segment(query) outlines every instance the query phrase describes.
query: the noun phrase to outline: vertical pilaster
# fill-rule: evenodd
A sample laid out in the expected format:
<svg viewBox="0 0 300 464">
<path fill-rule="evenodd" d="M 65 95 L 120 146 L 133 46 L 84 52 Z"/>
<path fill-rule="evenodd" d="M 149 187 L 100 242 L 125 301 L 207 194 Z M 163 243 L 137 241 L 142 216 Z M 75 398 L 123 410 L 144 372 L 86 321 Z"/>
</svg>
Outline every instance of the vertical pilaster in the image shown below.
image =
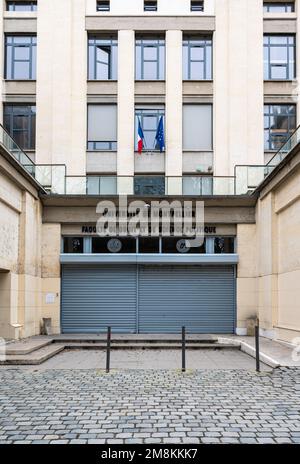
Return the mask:
<svg viewBox="0 0 300 464">
<path fill-rule="evenodd" d="M 182 31 L 174 30 L 170 30 L 166 32 L 166 120 L 165 128 L 166 136 L 166 163 L 165 168 L 166 176 L 182 176 L 182 91 Z M 172 194 L 181 193 L 181 182 L 179 183 L 172 183 Z M 179 190 L 173 191 L 175 187 Z"/>
</svg>

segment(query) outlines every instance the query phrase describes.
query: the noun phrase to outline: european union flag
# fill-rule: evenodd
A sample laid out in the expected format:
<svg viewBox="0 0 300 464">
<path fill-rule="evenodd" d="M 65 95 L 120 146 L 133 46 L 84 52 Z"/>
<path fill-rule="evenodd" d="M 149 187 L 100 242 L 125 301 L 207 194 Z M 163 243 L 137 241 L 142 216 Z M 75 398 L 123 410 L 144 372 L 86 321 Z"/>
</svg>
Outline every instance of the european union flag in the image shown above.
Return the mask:
<svg viewBox="0 0 300 464">
<path fill-rule="evenodd" d="M 164 130 L 163 116 L 161 116 L 158 126 L 155 138 L 156 142 L 156 147 L 157 145 L 160 149 L 160 153 L 161 152 L 165 149 Z"/>
</svg>

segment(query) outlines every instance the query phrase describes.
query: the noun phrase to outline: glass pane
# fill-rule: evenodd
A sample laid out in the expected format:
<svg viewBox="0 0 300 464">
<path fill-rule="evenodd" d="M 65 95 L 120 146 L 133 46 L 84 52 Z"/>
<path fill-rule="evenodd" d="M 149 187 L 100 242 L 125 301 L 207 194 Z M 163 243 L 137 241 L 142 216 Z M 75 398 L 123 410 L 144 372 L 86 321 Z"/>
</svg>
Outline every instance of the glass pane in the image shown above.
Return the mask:
<svg viewBox="0 0 300 464">
<path fill-rule="evenodd" d="M 155 130 L 156 132 L 157 126 L 157 116 L 155 115 L 153 116 L 143 116 L 142 121 L 143 129 L 146 130 Z"/>
<path fill-rule="evenodd" d="M 271 79 L 281 79 L 286 80 L 287 78 L 287 67 L 285 66 L 271 66 Z"/>
<path fill-rule="evenodd" d="M 156 142 L 155 139 L 156 131 L 144 131 L 144 138 L 145 148 L 151 150 L 155 149 Z"/>
<path fill-rule="evenodd" d="M 103 63 L 107 64 L 109 63 L 110 53 L 110 47 L 99 47 L 98 45 L 97 50 L 97 61 L 99 61 Z"/>
<path fill-rule="evenodd" d="M 64 253 L 83 253 L 83 237 L 64 237 Z"/>
<path fill-rule="evenodd" d="M 87 177 L 87 194 L 90 195 L 99 195 L 99 189 L 100 191 L 99 182 L 99 177 L 95 177 Z"/>
<path fill-rule="evenodd" d="M 157 51 L 157 47 L 152 47 L 146 46 L 143 48 L 144 54 L 144 60 L 156 60 L 157 62 L 157 55 L 158 55 Z"/>
<path fill-rule="evenodd" d="M 30 44 L 32 40 L 32 37 L 26 36 L 13 36 L 14 45 L 15 44 Z"/>
<path fill-rule="evenodd" d="M 202 47 L 193 47 L 195 46 L 191 47 L 190 52 L 191 56 L 191 60 L 204 60 L 204 48 Z"/>
<path fill-rule="evenodd" d="M 15 141 L 21 149 L 27 149 L 29 148 L 29 144 L 28 131 L 14 131 L 13 133 L 13 137 Z"/>
<path fill-rule="evenodd" d="M 202 62 L 191 62 L 190 65 L 190 79 L 195 80 L 199 80 L 204 78 L 204 63 Z"/>
<path fill-rule="evenodd" d="M 5 74 L 6 79 L 12 79 L 12 47 L 10 46 L 6 46 L 6 76 Z"/>
<path fill-rule="evenodd" d="M 180 253 L 180 254 L 193 253 L 205 253 L 205 242 L 199 247 L 192 247 L 188 246 L 188 243 L 186 239 L 181 237 L 170 237 L 166 238 L 162 238 L 162 252 L 165 253 L 175 254 Z"/>
<path fill-rule="evenodd" d="M 104 176 L 100 178 L 100 194 L 102 195 L 104 194 L 109 195 L 113 195 L 117 193 L 117 178 L 114 176 Z"/>
<path fill-rule="evenodd" d="M 14 72 L 13 79 L 29 79 L 30 77 L 30 63 L 28 62 L 15 62 L 14 65 Z"/>
<path fill-rule="evenodd" d="M 270 56 L 271 62 L 287 63 L 287 52 L 288 51 L 286 47 L 270 47 Z"/>
<path fill-rule="evenodd" d="M 156 80 L 157 78 L 157 63 L 155 62 L 144 62 L 143 65 L 144 74 L 143 79 L 148 80 Z"/>
<path fill-rule="evenodd" d="M 96 78 L 99 79 L 108 80 L 109 78 L 109 66 L 106 64 L 101 63 L 97 63 L 96 70 L 97 68 Z"/>
<path fill-rule="evenodd" d="M 159 253 L 159 238 L 147 238 L 139 237 L 139 253 Z"/>
<path fill-rule="evenodd" d="M 14 58 L 17 60 L 29 60 L 30 56 L 30 48 L 26 46 L 18 46 L 14 48 Z"/>
<path fill-rule="evenodd" d="M 215 240 L 214 252 L 217 254 L 228 253 L 234 253 L 234 237 L 216 237 Z"/>
<path fill-rule="evenodd" d="M 288 41 L 288 37 L 286 36 L 275 35 L 273 36 L 266 36 L 269 38 L 270 44 L 275 45 L 286 45 Z"/>
</svg>

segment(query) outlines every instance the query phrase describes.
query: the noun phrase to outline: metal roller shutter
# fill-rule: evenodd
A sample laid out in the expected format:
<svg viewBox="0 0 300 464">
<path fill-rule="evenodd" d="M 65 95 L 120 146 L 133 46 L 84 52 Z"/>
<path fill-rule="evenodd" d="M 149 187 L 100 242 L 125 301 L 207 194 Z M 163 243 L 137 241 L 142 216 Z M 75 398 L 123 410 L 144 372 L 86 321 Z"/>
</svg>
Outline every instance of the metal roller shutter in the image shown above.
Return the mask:
<svg viewBox="0 0 300 464">
<path fill-rule="evenodd" d="M 235 282 L 233 266 L 140 266 L 139 273 L 139 332 L 144 333 L 175 333 L 180 331 L 182 326 L 186 326 L 188 332 L 201 333 L 233 333 L 235 328 Z"/>
<path fill-rule="evenodd" d="M 62 329 L 63 333 L 95 333 L 105 331 L 107 326 L 111 325 L 114 332 L 136 333 L 136 294 L 137 290 L 136 265 L 125 265 L 121 266 L 111 265 L 100 266 L 96 265 L 64 265 L 62 271 Z"/>
</svg>

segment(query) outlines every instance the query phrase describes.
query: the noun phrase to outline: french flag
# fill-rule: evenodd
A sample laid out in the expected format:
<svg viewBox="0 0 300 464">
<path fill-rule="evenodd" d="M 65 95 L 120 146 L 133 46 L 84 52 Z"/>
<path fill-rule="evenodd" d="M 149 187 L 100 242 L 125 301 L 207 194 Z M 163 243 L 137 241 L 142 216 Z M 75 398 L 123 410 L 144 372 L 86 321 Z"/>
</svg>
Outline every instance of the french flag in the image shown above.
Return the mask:
<svg viewBox="0 0 300 464">
<path fill-rule="evenodd" d="M 144 144 L 144 137 L 143 130 L 141 124 L 140 119 L 138 119 L 138 153 L 141 154 L 143 150 Z"/>
</svg>

